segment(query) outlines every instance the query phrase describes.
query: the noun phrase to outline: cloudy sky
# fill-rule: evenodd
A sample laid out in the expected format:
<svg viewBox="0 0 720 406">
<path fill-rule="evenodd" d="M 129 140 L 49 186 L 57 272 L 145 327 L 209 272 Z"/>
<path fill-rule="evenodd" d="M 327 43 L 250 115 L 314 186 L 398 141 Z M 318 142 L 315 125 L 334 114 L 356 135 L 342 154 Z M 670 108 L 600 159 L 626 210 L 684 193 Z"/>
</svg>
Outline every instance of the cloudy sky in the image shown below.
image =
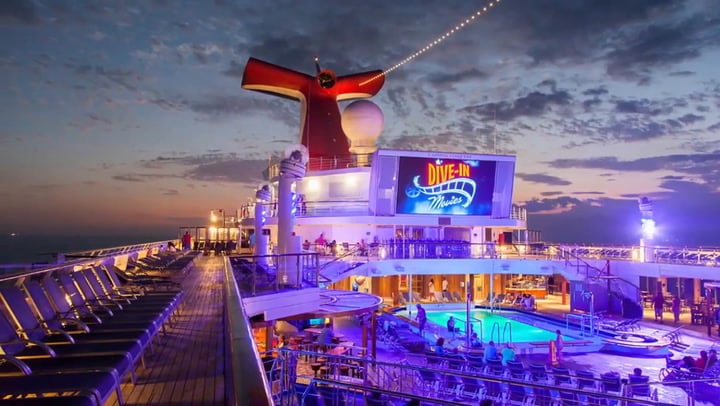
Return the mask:
<svg viewBox="0 0 720 406">
<path fill-rule="evenodd" d="M 313 57 L 319 56 L 323 67 L 344 74 L 391 67 L 483 7 L 483 1 L 456 0 L 270 1 L 183 1 L 3 0 L 0 8 L 0 232 L 109 234 L 136 229 L 173 234 L 177 226 L 204 223 L 211 208 L 236 208 L 259 182 L 259 173 L 269 156 L 298 141 L 299 110 L 298 103 L 240 89 L 242 71 L 249 56 L 314 74 Z M 638 238 L 637 196 L 653 198 L 663 243 L 720 245 L 720 31 L 720 8 L 715 0 L 506 0 L 429 52 L 387 75 L 385 86 L 373 100 L 384 110 L 386 125 L 380 143 L 386 148 L 512 154 L 518 157 L 514 202 L 529 209 L 531 228 L 542 230 L 546 241 L 631 242 Z"/>
</svg>

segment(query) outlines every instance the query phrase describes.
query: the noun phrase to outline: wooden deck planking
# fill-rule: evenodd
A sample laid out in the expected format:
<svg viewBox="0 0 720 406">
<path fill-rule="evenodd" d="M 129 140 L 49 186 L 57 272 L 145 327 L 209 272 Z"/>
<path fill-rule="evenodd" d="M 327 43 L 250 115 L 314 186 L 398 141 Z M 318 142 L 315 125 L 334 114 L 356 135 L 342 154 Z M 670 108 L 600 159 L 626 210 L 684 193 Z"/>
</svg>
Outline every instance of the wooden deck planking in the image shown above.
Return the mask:
<svg viewBox="0 0 720 406">
<path fill-rule="evenodd" d="M 134 385 L 129 382 L 123 383 L 123 394 L 126 405 L 224 405 L 224 333 L 223 258 L 217 257 L 201 257 L 196 260 L 196 266 L 189 271 L 183 282 L 185 293 L 180 314 L 173 327 L 168 329 L 168 334 L 160 339 L 155 346 L 155 353 L 146 355 L 147 368 L 138 367 L 138 384 Z M 105 406 L 118 406 L 117 399 L 113 398 Z"/>
</svg>

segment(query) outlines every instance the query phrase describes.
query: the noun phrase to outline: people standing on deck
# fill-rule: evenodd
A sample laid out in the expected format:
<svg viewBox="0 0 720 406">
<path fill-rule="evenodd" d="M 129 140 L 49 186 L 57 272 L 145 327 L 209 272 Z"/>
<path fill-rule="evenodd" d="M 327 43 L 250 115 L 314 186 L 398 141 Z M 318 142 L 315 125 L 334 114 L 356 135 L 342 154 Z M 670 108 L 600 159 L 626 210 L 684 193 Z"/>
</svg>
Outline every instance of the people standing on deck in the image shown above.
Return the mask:
<svg viewBox="0 0 720 406">
<path fill-rule="evenodd" d="M 324 236 L 324 233 L 321 233 L 317 239 L 315 241 L 315 250 L 320 253 L 323 254 L 325 253 L 327 244 L 327 241 Z"/>
<path fill-rule="evenodd" d="M 557 330 L 556 331 L 555 348 L 556 354 L 556 359 L 559 363 L 560 362 L 563 348 L 564 345 L 561 331 L 559 329 Z"/>
<path fill-rule="evenodd" d="M 435 290 L 434 280 L 431 278 L 428 284 L 428 288 L 430 301 L 436 301 Z"/>
<path fill-rule="evenodd" d="M 422 304 L 417 304 L 416 309 L 417 307 L 417 311 L 416 320 L 418 323 L 419 333 L 422 337 L 423 331 L 427 321 L 426 311 L 425 310 L 421 305 Z"/>
<path fill-rule="evenodd" d="M 663 321 L 663 313 L 665 301 L 662 292 L 658 292 L 655 296 L 653 300 L 653 304 L 655 313 L 655 322 L 659 321 L 662 325 Z"/>
<path fill-rule="evenodd" d="M 672 300 L 672 305 L 671 305 L 675 323 L 678 323 L 680 318 L 681 302 L 678 296 L 676 295 L 675 295 Z"/>
<path fill-rule="evenodd" d="M 362 239 L 358 242 L 357 247 L 359 252 L 357 253 L 361 256 L 366 256 L 368 255 L 367 246 L 365 239 Z"/>
<path fill-rule="evenodd" d="M 446 277 L 443 277 L 441 283 L 442 290 L 443 296 L 445 299 L 449 299 L 448 288 L 449 283 Z"/>
<path fill-rule="evenodd" d="M 326 323 L 324 327 L 321 331 L 317 339 L 317 342 L 323 351 L 327 351 L 332 343 L 333 345 L 334 334 L 331 323 Z"/>
<path fill-rule="evenodd" d="M 187 251 L 191 249 L 191 242 L 192 238 L 189 232 L 187 230 L 184 235 L 182 237 L 182 250 Z"/>
<path fill-rule="evenodd" d="M 253 233 L 249 235 L 248 240 L 248 245 L 252 253 L 255 253 L 255 233 Z"/>
<path fill-rule="evenodd" d="M 447 322 L 447 326 L 448 332 L 454 335 L 455 331 L 455 320 L 454 316 L 450 316 Z"/>
</svg>

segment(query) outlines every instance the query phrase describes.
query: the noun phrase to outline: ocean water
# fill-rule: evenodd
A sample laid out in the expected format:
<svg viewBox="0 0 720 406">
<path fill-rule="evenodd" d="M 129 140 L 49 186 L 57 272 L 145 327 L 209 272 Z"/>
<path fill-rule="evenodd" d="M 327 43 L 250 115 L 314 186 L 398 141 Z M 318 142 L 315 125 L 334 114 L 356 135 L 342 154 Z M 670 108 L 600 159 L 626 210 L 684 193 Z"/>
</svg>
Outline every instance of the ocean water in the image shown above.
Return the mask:
<svg viewBox="0 0 720 406">
<path fill-rule="evenodd" d="M 5 234 L 0 237 L 0 264 L 55 263 L 55 254 L 85 250 L 120 246 L 178 238 L 176 235 L 49 235 L 25 235 L 19 234 L 15 235 Z"/>
</svg>

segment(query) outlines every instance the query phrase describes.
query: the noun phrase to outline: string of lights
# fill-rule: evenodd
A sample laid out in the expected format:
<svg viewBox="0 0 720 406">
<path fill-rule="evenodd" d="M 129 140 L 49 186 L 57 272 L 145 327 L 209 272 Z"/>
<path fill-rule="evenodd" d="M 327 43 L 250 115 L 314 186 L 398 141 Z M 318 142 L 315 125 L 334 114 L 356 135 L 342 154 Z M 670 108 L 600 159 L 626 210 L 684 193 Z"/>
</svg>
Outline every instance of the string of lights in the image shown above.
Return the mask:
<svg viewBox="0 0 720 406">
<path fill-rule="evenodd" d="M 388 74 L 427 52 L 467 26 L 481 16 L 485 14 L 496 5 L 500 3 L 501 0 L 493 0 L 481 9 L 476 11 L 450 30 L 427 44 L 427 45 L 406 57 L 406 58 L 380 73 L 359 84 L 362 86 L 379 78 Z"/>
</svg>

